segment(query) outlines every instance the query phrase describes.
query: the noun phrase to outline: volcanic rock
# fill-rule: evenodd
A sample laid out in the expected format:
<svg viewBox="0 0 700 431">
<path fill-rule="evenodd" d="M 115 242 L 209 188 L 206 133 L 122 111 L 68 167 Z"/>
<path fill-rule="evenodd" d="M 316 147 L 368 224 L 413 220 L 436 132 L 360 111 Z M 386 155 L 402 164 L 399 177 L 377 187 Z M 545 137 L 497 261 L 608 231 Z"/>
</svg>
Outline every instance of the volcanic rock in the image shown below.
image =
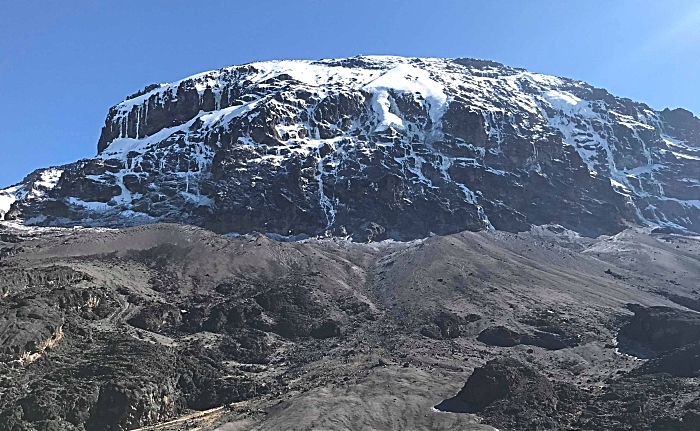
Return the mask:
<svg viewBox="0 0 700 431">
<path fill-rule="evenodd" d="M 282 237 L 338 235 L 358 241 L 407 240 L 441 234 L 492 228 L 514 232 L 527 231 L 534 225 L 557 224 L 584 235 L 616 234 L 632 223 L 698 232 L 700 187 L 696 179 L 700 164 L 700 120 L 684 109 L 658 111 L 575 80 L 539 74 L 484 60 L 362 56 L 348 59 L 260 62 L 208 71 L 170 84 L 150 85 L 110 109 L 93 158 L 33 172 L 20 183 L 0 191 L 0 217 L 30 225 L 119 227 L 167 221 L 203 226 L 220 233 L 269 233 Z"/>
<path fill-rule="evenodd" d="M 620 336 L 636 343 L 642 347 L 657 352 L 663 352 L 682 347 L 700 340 L 700 313 L 667 307 L 645 307 L 634 304 L 629 304 L 628 308 L 635 313 L 631 319 L 620 331 Z"/>
</svg>

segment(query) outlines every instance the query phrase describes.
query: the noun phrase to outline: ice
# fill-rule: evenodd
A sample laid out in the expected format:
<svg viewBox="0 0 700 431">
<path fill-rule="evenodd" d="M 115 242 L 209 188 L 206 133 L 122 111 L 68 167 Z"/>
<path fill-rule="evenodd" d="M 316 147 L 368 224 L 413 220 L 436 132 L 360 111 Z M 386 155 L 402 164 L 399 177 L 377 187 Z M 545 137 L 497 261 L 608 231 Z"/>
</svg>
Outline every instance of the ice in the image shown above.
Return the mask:
<svg viewBox="0 0 700 431">
<path fill-rule="evenodd" d="M 206 196 L 191 193 L 187 192 L 180 192 L 180 195 L 184 197 L 187 201 L 195 204 L 198 206 L 206 206 L 208 207 L 213 205 L 214 201 L 210 198 Z"/>
<path fill-rule="evenodd" d="M 76 205 L 92 211 L 100 212 L 109 211 L 112 207 L 108 203 L 98 202 L 87 202 L 73 197 L 69 197 L 68 202 L 72 205 Z"/>
<path fill-rule="evenodd" d="M 183 132 L 195 121 L 193 120 L 182 125 L 162 129 L 152 135 L 140 139 L 120 137 L 111 142 L 108 147 L 104 149 L 100 155 L 105 158 L 126 158 L 127 154 L 131 152 L 141 153 L 145 152 L 148 148 L 165 140 L 177 132 Z"/>
<path fill-rule="evenodd" d="M 202 127 L 209 128 L 214 127 L 219 124 L 224 125 L 228 125 L 232 118 L 242 116 L 253 110 L 258 105 L 259 101 L 253 101 L 243 105 L 230 107 L 222 109 L 206 114 L 200 113 L 199 119 L 202 123 Z"/>
<path fill-rule="evenodd" d="M 2 220 L 10 208 L 12 204 L 18 200 L 41 199 L 45 197 L 46 192 L 55 188 L 64 170 L 56 168 L 48 168 L 36 172 L 32 175 L 38 175 L 40 179 L 33 181 L 27 181 L 26 183 L 13 186 L 0 191 L 0 220 Z"/>
<path fill-rule="evenodd" d="M 375 98 L 373 106 L 379 118 L 379 123 L 375 130 L 376 131 L 382 131 L 387 129 L 393 127 L 399 130 L 405 130 L 405 129 L 402 119 L 391 111 L 391 103 L 388 91 L 384 89 L 375 92 Z"/>
<path fill-rule="evenodd" d="M 63 172 L 63 170 L 55 168 L 50 168 L 41 172 L 40 176 L 40 180 L 34 183 L 35 185 L 40 187 L 46 190 L 50 190 L 54 188 L 57 184 Z"/>
<path fill-rule="evenodd" d="M 451 178 L 448 171 L 451 165 L 482 170 L 496 176 L 520 175 L 486 163 L 504 154 L 505 137 L 519 137 L 534 155 L 525 168 L 543 176 L 537 139 L 554 139 L 553 134 L 561 136 L 563 144 L 575 148 L 593 176 L 608 178 L 612 188 L 636 206 L 639 197 L 666 198 L 656 173 L 669 167 L 660 162 L 672 159 L 671 154 L 690 166 L 700 159 L 700 147 L 661 133 L 662 141 L 646 142 L 649 129 L 657 136 L 665 129 L 658 113 L 637 103 L 634 116 L 627 109 L 608 106 L 606 100 L 587 97 L 590 88 L 577 81 L 509 68 L 465 66 L 445 59 L 421 59 L 386 56 L 365 56 L 356 58 L 313 61 L 292 60 L 259 62 L 200 73 L 176 82 L 163 84 L 144 95 L 116 104 L 115 126 L 123 126 L 130 114 L 140 129 L 152 104 L 176 100 L 179 86 L 186 82 L 201 95 L 211 89 L 216 103 L 182 124 L 163 129 L 143 138 L 117 137 L 98 157 L 128 160 L 123 171 L 87 176 L 94 181 L 118 185 L 122 192 L 108 204 L 75 199 L 69 202 L 95 212 L 111 210 L 133 218 L 132 203 L 141 196 L 128 191 L 122 180 L 126 174 L 146 175 L 135 168 L 145 161 L 157 161 L 152 173 L 167 178 L 178 186 L 175 195 L 196 206 L 213 206 L 213 200 L 199 193 L 220 142 L 206 139 L 231 127 L 240 116 L 252 121 L 263 105 L 286 120 L 272 123 L 284 142 L 267 141 L 262 145 L 244 134 L 233 145 L 248 147 L 253 157 L 245 161 L 251 165 L 234 167 L 231 172 L 245 172 L 257 163 L 282 167 L 291 157 L 312 157 L 317 169 L 308 186 L 326 216 L 328 227 L 334 225 L 340 206 L 327 184 L 336 181 L 339 168 L 376 150 L 390 152 L 408 180 L 424 190 L 435 189 L 445 184 L 461 189 L 464 201 L 479 208 L 480 192 Z M 452 100 L 465 101 L 468 110 L 482 117 L 488 145 L 459 141 L 450 143 L 470 157 L 454 157 L 458 152 L 445 151 L 441 121 Z M 365 99 L 362 120 L 353 118 L 350 126 L 319 121 L 316 110 L 325 97 L 342 93 Z M 17 199 L 42 199 L 60 180 L 61 169 L 41 171 L 33 181 L 0 191 L 0 218 Z M 640 144 L 642 155 L 636 167 L 626 160 L 625 169 L 618 165 L 620 148 L 613 131 L 618 125 L 629 128 L 632 144 Z M 424 110 L 420 118 L 397 109 L 404 96 Z M 221 107 L 223 89 L 236 87 L 237 106 Z M 319 122 L 335 137 L 323 140 Z M 695 201 L 678 201 L 686 207 L 696 207 Z M 488 225 L 488 219 L 481 208 L 479 213 Z M 357 166 L 358 177 L 367 166 Z M 321 153 L 320 148 L 330 148 L 330 153 Z M 401 147 L 387 148 L 399 141 Z M 372 133 L 382 132 L 378 140 Z M 312 94 L 309 99 L 298 94 Z M 425 113 L 431 121 L 424 122 Z"/>
<path fill-rule="evenodd" d="M 388 92 L 391 90 L 402 93 L 408 93 L 423 98 L 428 109 L 429 115 L 433 124 L 438 124 L 446 108 L 447 98 L 445 94 L 443 85 L 433 80 L 427 70 L 417 68 L 409 64 L 399 64 L 367 84 L 362 88 L 375 94 L 375 109 L 382 120 L 379 124 L 387 127 L 393 123 L 402 126 L 401 120 L 394 114 L 389 111 L 390 106 Z"/>
<path fill-rule="evenodd" d="M 587 104 L 577 97 L 569 93 L 555 90 L 548 90 L 542 96 L 548 101 L 552 108 L 569 114 L 576 111 L 585 110 L 587 106 Z"/>
<path fill-rule="evenodd" d="M 18 187 L 10 187 L 10 188 L 0 191 L 0 220 L 4 219 L 4 215 L 9 211 L 11 206 L 17 199 L 16 192 Z"/>
<path fill-rule="evenodd" d="M 675 156 L 681 158 L 700 161 L 700 157 L 676 152 L 670 152 Z"/>
</svg>

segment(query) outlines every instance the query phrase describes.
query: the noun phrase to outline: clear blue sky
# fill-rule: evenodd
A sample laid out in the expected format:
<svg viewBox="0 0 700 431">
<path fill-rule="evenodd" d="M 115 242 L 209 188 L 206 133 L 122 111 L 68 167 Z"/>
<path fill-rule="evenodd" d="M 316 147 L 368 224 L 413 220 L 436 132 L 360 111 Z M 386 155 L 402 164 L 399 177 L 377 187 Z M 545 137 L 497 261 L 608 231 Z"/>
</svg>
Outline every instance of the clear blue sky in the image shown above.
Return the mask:
<svg viewBox="0 0 700 431">
<path fill-rule="evenodd" d="M 95 155 L 97 139 L 109 108 L 149 83 L 174 81 L 195 73 L 240 63 L 272 59 L 312 59 L 353 56 L 360 54 L 485 58 L 534 71 L 580 79 L 620 95 L 644 102 L 656 109 L 681 106 L 700 114 L 700 4 L 695 0 L 592 0 L 572 1 L 546 0 L 452 1 L 377 0 L 331 1 L 309 0 L 151 1 L 147 0 L 95 1 L 2 1 L 0 16 L 0 188 L 17 182 L 34 169 L 68 162 Z"/>
</svg>

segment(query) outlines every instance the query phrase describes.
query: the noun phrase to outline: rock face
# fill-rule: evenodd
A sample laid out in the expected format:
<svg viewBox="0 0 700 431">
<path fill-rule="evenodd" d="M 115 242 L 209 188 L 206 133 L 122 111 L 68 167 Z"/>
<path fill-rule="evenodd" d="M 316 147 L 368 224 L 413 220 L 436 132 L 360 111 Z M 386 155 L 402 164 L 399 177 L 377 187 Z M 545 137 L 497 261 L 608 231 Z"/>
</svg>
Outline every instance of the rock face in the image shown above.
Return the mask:
<svg viewBox="0 0 700 431">
<path fill-rule="evenodd" d="M 620 336 L 632 341 L 644 349 L 657 353 L 665 352 L 700 341 L 700 314 L 695 312 L 660 306 L 647 308 L 631 303 L 628 307 L 636 314 L 620 331 Z"/>
<path fill-rule="evenodd" d="M 600 391 L 582 390 L 570 384 L 553 381 L 532 366 L 511 358 L 497 358 L 489 361 L 481 367 L 475 369 L 460 392 L 454 397 L 446 400 L 435 407 L 439 410 L 453 412 L 474 412 L 483 417 L 486 422 L 501 429 L 518 430 L 574 429 L 579 430 L 672 430 L 681 431 L 698 429 L 699 419 L 697 391 L 689 381 L 659 373 L 664 371 L 650 370 L 639 376 L 632 374 L 609 380 Z"/>
<path fill-rule="evenodd" d="M 531 366 L 512 358 L 497 358 L 489 361 L 481 367 L 475 369 L 460 392 L 456 396 L 441 403 L 435 408 L 445 411 L 463 411 L 477 413 L 485 416 L 496 425 L 509 429 L 557 429 L 575 410 L 575 403 L 583 401 L 586 396 L 570 384 L 555 384 Z M 503 411 L 507 412 L 504 416 Z"/>
<path fill-rule="evenodd" d="M 673 350 L 644 364 L 639 370 L 642 374 L 665 373 L 678 377 L 700 377 L 700 341 L 695 343 Z"/>
<path fill-rule="evenodd" d="M 461 399 L 476 411 L 481 411 L 496 401 L 512 397 L 516 398 L 529 397 L 536 403 L 548 410 L 553 410 L 556 405 L 556 396 L 553 384 L 543 376 L 530 367 L 514 359 L 506 358 L 491 360 L 482 367 L 475 369 L 462 390 L 457 394 L 457 398 Z"/>
<path fill-rule="evenodd" d="M 526 230 L 532 225 L 555 223 L 587 235 L 613 234 L 631 222 L 700 232 L 700 120 L 682 109 L 658 111 L 578 81 L 533 73 L 492 62 L 467 59 L 426 59 L 391 57 L 356 57 L 351 59 L 252 63 L 199 74 L 171 84 L 151 85 L 110 109 L 98 143 L 98 156 L 57 168 L 37 170 L 18 185 L 0 191 L 0 218 L 22 220 L 25 224 L 119 226 L 168 221 L 197 224 L 221 233 L 257 231 L 282 235 L 349 235 L 353 240 L 408 239 L 490 227 L 510 231 Z"/>
<path fill-rule="evenodd" d="M 503 347 L 511 347 L 522 344 L 540 347 L 550 350 L 557 350 L 569 347 L 574 347 L 579 344 L 579 340 L 577 336 L 572 336 L 557 328 L 546 331 L 537 330 L 532 333 L 521 334 L 503 326 L 496 326 L 484 330 L 478 335 L 477 339 L 487 345 Z"/>
</svg>

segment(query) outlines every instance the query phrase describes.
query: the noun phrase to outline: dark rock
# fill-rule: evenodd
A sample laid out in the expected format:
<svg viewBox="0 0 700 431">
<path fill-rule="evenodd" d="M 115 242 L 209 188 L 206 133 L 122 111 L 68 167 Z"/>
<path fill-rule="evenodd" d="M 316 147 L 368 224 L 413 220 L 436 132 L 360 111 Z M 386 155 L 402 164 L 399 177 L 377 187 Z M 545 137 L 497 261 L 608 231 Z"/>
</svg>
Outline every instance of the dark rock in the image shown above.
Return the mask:
<svg viewBox="0 0 700 431">
<path fill-rule="evenodd" d="M 126 383 L 110 383 L 101 387 L 97 401 L 94 407 L 94 412 L 86 424 L 86 429 L 93 431 L 106 431 L 114 429 L 130 429 L 160 422 L 173 417 L 182 409 L 182 399 L 176 396 L 175 382 L 171 379 L 168 381 L 158 382 L 133 381 Z"/>
<path fill-rule="evenodd" d="M 439 340 L 443 339 L 442 333 L 440 329 L 437 325 L 433 324 L 423 326 L 420 330 L 420 334 L 426 337 L 434 339 Z"/>
<path fill-rule="evenodd" d="M 179 326 L 182 321 L 181 312 L 177 307 L 165 304 L 152 304 L 141 309 L 137 315 L 126 322 L 132 326 L 154 332 L 158 332 L 165 328 Z"/>
<path fill-rule="evenodd" d="M 463 387 L 456 396 L 439 404 L 436 408 L 444 411 L 477 413 L 488 418 L 487 423 L 495 425 L 502 429 L 558 429 L 575 410 L 575 405 L 584 400 L 586 395 L 571 385 L 553 383 L 535 369 L 512 358 L 500 358 L 491 360 L 481 367 L 476 368 Z"/>
<path fill-rule="evenodd" d="M 664 296 L 666 296 L 668 299 L 677 304 L 698 312 L 700 312 L 700 298 L 691 298 L 684 296 L 675 294 L 665 293 Z"/>
<path fill-rule="evenodd" d="M 544 348 L 550 350 L 557 350 L 577 346 L 579 343 L 579 338 L 574 336 L 569 336 L 564 333 L 555 333 L 543 331 L 535 331 L 534 333 L 523 336 L 521 344 L 531 345 Z"/>
<path fill-rule="evenodd" d="M 405 240 L 493 227 L 513 232 L 527 230 L 533 225 L 556 224 L 589 236 L 618 233 L 632 223 L 663 221 L 695 232 L 700 224 L 700 210 L 682 201 L 700 199 L 700 187 L 690 180 L 698 168 L 692 148 L 700 137 L 697 117 L 682 109 L 654 112 L 648 107 L 578 81 L 559 79 L 548 82 L 513 77 L 523 72 L 491 61 L 468 59 L 445 60 L 357 59 L 315 61 L 314 67 L 342 68 L 356 67 L 358 71 L 389 70 L 401 62 L 427 71 L 450 96 L 438 119 L 424 95 L 391 88 L 387 96 L 404 126 L 382 127 L 374 106 L 376 97 L 355 79 L 317 82 L 324 92 L 312 92 L 289 71 L 266 76 L 266 65 L 244 65 L 208 72 L 164 86 L 151 85 L 110 109 L 97 145 L 99 156 L 63 166 L 55 188 L 42 179 L 47 170 L 37 170 L 20 183 L 29 192 L 0 217 L 51 226 L 121 226 L 165 221 L 199 225 L 221 233 L 255 231 L 284 236 L 335 234 L 358 241 Z M 564 112 L 546 99 L 553 92 L 570 94 L 593 106 L 587 115 Z M 155 136 L 165 130 L 171 130 L 147 148 L 128 151 L 110 145 L 121 138 L 138 139 Z M 654 175 L 627 176 L 622 172 L 655 165 Z M 239 115 L 217 116 L 223 109 L 247 104 Z M 637 119 L 645 111 L 643 125 L 631 127 L 622 117 Z M 669 148 L 661 134 L 688 144 Z M 624 178 L 624 195 L 609 179 Z M 491 86 L 473 86 L 473 80 L 490 79 Z M 212 113 L 221 123 L 211 124 L 202 118 Z M 534 111 L 522 107 L 526 99 L 540 108 Z"/>
<path fill-rule="evenodd" d="M 512 347 L 522 343 L 522 335 L 519 333 L 503 326 L 496 326 L 484 330 L 478 335 L 477 340 L 489 345 L 503 347 Z"/>
<path fill-rule="evenodd" d="M 339 323 L 333 320 L 327 320 L 317 327 L 312 330 L 310 335 L 314 338 L 319 339 L 323 339 L 337 337 L 341 336 L 341 327 Z"/>
<path fill-rule="evenodd" d="M 700 314 L 693 312 L 667 307 L 647 307 L 631 304 L 627 307 L 635 313 L 629 322 L 621 328 L 619 335 L 638 344 L 644 348 L 656 352 L 663 352 L 681 347 L 700 340 Z"/>
<path fill-rule="evenodd" d="M 681 430 L 686 431 L 695 430 L 700 429 L 700 412 L 696 410 L 690 410 L 683 415 L 682 420 Z"/>
<path fill-rule="evenodd" d="M 680 377 L 700 377 L 700 342 L 696 342 L 673 350 L 668 351 L 659 357 L 652 359 L 641 366 L 637 371 L 638 373 L 645 374 L 666 373 L 673 376 Z"/>
<path fill-rule="evenodd" d="M 453 313 L 447 312 L 442 312 L 435 317 L 434 322 L 438 327 L 443 338 L 447 339 L 460 337 L 462 331 L 462 327 L 465 323 L 465 319 Z"/>
<path fill-rule="evenodd" d="M 512 347 L 521 344 L 530 345 L 544 348 L 550 350 L 557 350 L 577 346 L 580 340 L 578 336 L 570 336 L 563 331 L 557 328 L 548 327 L 543 327 L 531 333 L 522 334 L 503 326 L 498 326 L 484 329 L 476 339 L 488 345 L 504 347 Z"/>
<path fill-rule="evenodd" d="M 477 314 L 472 313 L 465 315 L 464 318 L 465 323 L 470 323 L 478 321 L 482 319 L 482 316 L 481 316 Z"/>
<path fill-rule="evenodd" d="M 475 369 L 465 385 L 455 397 L 478 412 L 483 410 L 493 403 L 497 401 L 512 397 L 526 397 L 525 402 L 535 402 L 542 408 L 550 411 L 555 409 L 557 398 L 553 385 L 543 376 L 530 367 L 514 359 L 507 358 L 489 361 L 485 366 Z"/>
</svg>

